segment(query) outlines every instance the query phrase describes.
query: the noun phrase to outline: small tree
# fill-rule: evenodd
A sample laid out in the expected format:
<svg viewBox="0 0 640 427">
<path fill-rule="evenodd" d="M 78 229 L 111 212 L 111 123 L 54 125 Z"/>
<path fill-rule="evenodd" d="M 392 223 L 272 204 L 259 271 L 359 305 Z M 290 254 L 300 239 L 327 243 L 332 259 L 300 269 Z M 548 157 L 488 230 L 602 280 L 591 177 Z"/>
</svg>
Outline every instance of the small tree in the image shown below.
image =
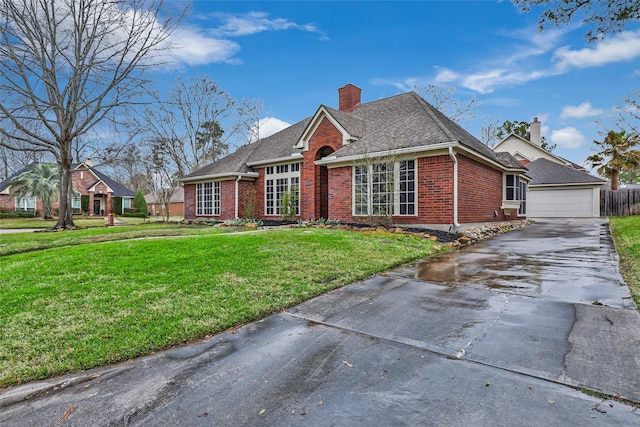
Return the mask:
<svg viewBox="0 0 640 427">
<path fill-rule="evenodd" d="M 298 215 L 299 205 L 299 190 L 297 186 L 293 186 L 289 191 L 283 193 L 281 197 L 280 204 L 281 219 L 285 220 L 295 220 Z"/>
<path fill-rule="evenodd" d="M 11 180 L 10 185 L 12 193 L 19 197 L 23 197 L 27 196 L 40 198 L 43 205 L 43 214 L 45 219 L 53 218 L 53 214 L 52 203 L 57 200 L 60 182 L 57 168 L 55 164 L 45 163 L 37 163 L 30 169 L 17 176 Z"/>
<path fill-rule="evenodd" d="M 123 213 L 122 206 L 123 205 L 121 196 L 114 196 L 113 199 L 113 206 L 114 212 L 117 216 L 118 215 Z"/>
<path fill-rule="evenodd" d="M 244 192 L 243 203 L 244 208 L 243 209 L 243 214 L 244 218 L 251 219 L 256 219 L 256 210 L 255 201 L 257 192 L 253 186 Z"/>
<path fill-rule="evenodd" d="M 146 215 L 148 211 L 148 209 L 146 201 L 142 192 L 138 191 L 135 196 L 134 201 L 134 208 L 138 211 L 136 212 L 141 212 L 145 214 Z"/>
<path fill-rule="evenodd" d="M 619 172 L 633 169 L 640 166 L 640 150 L 632 149 L 640 144 L 640 136 L 636 133 L 630 134 L 623 130 L 616 132 L 611 129 L 603 141 L 593 141 L 601 150 L 597 153 L 588 157 L 586 161 L 596 168 L 599 174 L 610 179 L 612 190 L 618 190 Z"/>
<path fill-rule="evenodd" d="M 88 195 L 81 195 L 81 211 L 85 214 L 89 213 L 90 201 L 90 196 Z"/>
</svg>

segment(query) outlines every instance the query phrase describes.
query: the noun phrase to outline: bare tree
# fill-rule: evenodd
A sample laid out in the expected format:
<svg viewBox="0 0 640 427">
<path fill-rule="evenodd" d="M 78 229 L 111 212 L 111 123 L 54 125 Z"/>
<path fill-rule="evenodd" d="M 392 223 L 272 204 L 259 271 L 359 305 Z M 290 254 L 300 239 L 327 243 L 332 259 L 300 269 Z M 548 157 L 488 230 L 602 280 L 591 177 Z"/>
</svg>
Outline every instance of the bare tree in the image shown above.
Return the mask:
<svg viewBox="0 0 640 427">
<path fill-rule="evenodd" d="M 0 181 L 10 176 L 34 162 L 43 162 L 46 158 L 44 153 L 29 150 L 26 144 L 19 142 L 15 144 L 20 150 L 11 150 L 0 144 Z M 0 140 L 5 140 L 5 144 L 8 144 L 6 136 L 0 134 Z"/>
<path fill-rule="evenodd" d="M 483 143 L 491 148 L 493 148 L 499 141 L 498 135 L 502 126 L 501 127 L 500 119 L 493 120 L 490 118 L 484 118 L 485 123 L 482 126 L 480 130 L 480 139 Z"/>
<path fill-rule="evenodd" d="M 13 150 L 20 149 L 14 144 L 23 142 L 32 152 L 48 152 L 54 156 L 60 172 L 59 217 L 56 228 L 74 228 L 71 206 L 73 146 L 77 140 L 118 110 L 138 101 L 147 82 L 144 77 L 144 72 L 162 62 L 161 52 L 168 48 L 168 39 L 186 11 L 177 16 L 161 19 L 164 1 L 158 0 L 0 0 L 0 132 L 10 139 L 0 141 L 0 145 Z"/>
<path fill-rule="evenodd" d="M 418 85 L 414 86 L 414 90 L 438 110 L 457 123 L 472 120 L 477 116 L 477 111 L 478 107 L 476 103 L 476 98 L 472 97 L 467 100 L 461 100 L 456 97 L 456 88 L 452 86 L 445 86 L 438 84 L 429 84 L 425 85 Z"/>
<path fill-rule="evenodd" d="M 150 181 L 151 191 L 154 201 L 159 202 L 162 207 L 161 211 L 164 222 L 168 222 L 170 218 L 170 201 L 173 194 L 179 183 L 179 178 L 168 155 L 163 150 L 156 148 L 162 146 L 159 144 L 155 144 L 156 149 L 152 151 L 150 158 L 145 162 L 147 169 L 147 176 L 151 177 Z"/>
<path fill-rule="evenodd" d="M 172 163 L 178 176 L 181 177 L 214 161 L 226 153 L 236 140 L 248 134 L 252 121 L 247 119 L 259 116 L 260 104 L 249 101 L 238 102 L 215 82 L 207 76 L 192 78 L 187 82 L 179 78 L 165 100 L 156 94 L 154 103 L 145 107 L 144 115 L 134 129 L 134 133 L 144 135 L 146 142 L 154 153 L 162 153 L 165 160 Z"/>
</svg>

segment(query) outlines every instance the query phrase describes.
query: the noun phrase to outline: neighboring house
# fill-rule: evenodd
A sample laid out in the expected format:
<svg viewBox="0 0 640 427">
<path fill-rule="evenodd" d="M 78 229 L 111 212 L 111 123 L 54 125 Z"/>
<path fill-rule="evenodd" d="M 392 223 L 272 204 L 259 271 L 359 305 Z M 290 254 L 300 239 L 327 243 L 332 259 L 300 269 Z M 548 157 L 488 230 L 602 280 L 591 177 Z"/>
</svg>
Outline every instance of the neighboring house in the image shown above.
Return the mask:
<svg viewBox="0 0 640 427">
<path fill-rule="evenodd" d="M 526 168 L 508 153 L 496 153 L 413 92 L 361 104 L 361 90 L 351 84 L 339 89 L 339 110 L 321 105 L 313 115 L 273 135 L 241 148 L 229 155 L 184 177 L 184 219 L 203 217 L 221 219 L 252 216 L 259 219 L 280 219 L 285 212 L 283 201 L 290 200 L 296 217 L 302 219 L 330 219 L 350 223 L 380 222 L 445 229 L 455 229 L 473 224 L 524 217 L 525 213 L 521 198 L 526 192 Z"/>
<path fill-rule="evenodd" d="M 178 217 L 182 217 L 184 210 L 184 191 L 183 187 L 179 186 L 174 188 L 170 195 L 169 204 L 169 216 Z M 165 216 L 165 206 L 162 200 L 162 195 L 158 192 L 153 192 L 144 196 L 147 204 L 150 215 Z"/>
<path fill-rule="evenodd" d="M 607 181 L 588 174 L 585 168 L 561 157 L 548 152 L 541 147 L 541 124 L 536 117 L 530 126 L 531 141 L 525 139 L 513 134 L 508 136 L 497 144 L 493 149 L 508 152 L 529 169 L 528 175 L 531 179 L 528 186 L 527 203 L 527 216 L 532 218 L 569 217 L 600 217 L 600 189 Z"/>
<path fill-rule="evenodd" d="M 122 209 L 133 207 L 134 192 L 94 168 L 90 160 L 73 166 L 72 179 L 74 193 L 72 203 L 74 214 L 81 214 L 81 195 L 89 195 L 89 214 L 104 215 L 108 214 L 108 204 L 114 196 L 122 197 Z M 21 210 L 42 212 L 42 201 L 33 197 L 18 198 L 13 196 L 9 185 L 12 179 L 33 167 L 35 162 L 0 183 L 0 208 L 6 211 L 12 211 Z M 52 205 L 54 209 L 58 207 L 57 202 Z M 114 212 L 118 215 L 123 212 Z"/>
</svg>

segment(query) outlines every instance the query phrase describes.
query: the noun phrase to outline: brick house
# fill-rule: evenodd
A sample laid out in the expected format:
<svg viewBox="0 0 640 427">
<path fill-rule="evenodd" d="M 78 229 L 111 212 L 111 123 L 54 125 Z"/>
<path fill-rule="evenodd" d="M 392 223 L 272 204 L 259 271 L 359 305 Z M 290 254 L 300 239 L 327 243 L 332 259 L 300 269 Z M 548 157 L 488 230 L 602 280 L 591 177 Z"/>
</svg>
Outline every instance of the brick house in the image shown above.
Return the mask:
<svg viewBox="0 0 640 427">
<path fill-rule="evenodd" d="M 330 219 L 348 223 L 380 222 L 445 229 L 455 229 L 476 224 L 524 217 L 526 213 L 526 168 L 508 153 L 496 153 L 413 92 L 361 104 L 361 89 L 349 84 L 339 89 L 339 110 L 321 105 L 313 115 L 275 134 L 240 148 L 233 153 L 184 177 L 184 219 L 206 218 L 223 219 L 250 216 L 259 219 L 280 219 L 285 209 L 284 200 L 294 201 L 291 208 L 299 219 Z"/>
<path fill-rule="evenodd" d="M 182 217 L 184 210 L 184 191 L 183 187 L 179 186 L 171 190 L 171 191 L 168 203 L 169 216 L 174 217 Z M 147 204 L 149 214 L 153 216 L 164 216 L 165 214 L 166 207 L 164 203 L 162 194 L 159 191 L 146 194 L 144 197 Z"/>
<path fill-rule="evenodd" d="M 94 168 L 90 160 L 83 162 L 73 166 L 72 178 L 74 193 L 72 205 L 75 214 L 81 213 L 81 195 L 89 195 L 89 214 L 105 216 L 108 212 L 108 207 L 114 197 L 118 196 L 122 197 L 122 209 L 133 207 L 134 192 L 101 172 Z M 17 198 L 11 193 L 9 184 L 13 178 L 27 171 L 35 165 L 34 162 L 0 183 L 0 209 L 6 211 L 25 210 L 42 212 L 42 201 L 34 197 Z M 52 205 L 54 209 L 58 207 L 57 202 Z M 115 212 L 119 214 L 123 212 Z"/>
</svg>

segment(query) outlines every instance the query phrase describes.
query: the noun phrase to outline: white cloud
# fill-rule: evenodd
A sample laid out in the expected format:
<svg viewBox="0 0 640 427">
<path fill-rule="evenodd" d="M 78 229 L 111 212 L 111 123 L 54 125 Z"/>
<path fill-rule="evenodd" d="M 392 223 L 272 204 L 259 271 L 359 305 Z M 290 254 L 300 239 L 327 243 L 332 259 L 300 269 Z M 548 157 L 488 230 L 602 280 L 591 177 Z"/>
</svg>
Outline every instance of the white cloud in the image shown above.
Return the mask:
<svg viewBox="0 0 640 427">
<path fill-rule="evenodd" d="M 238 64 L 242 62 L 235 56 L 240 52 L 241 48 L 239 43 L 230 39 L 262 33 L 268 31 L 277 31 L 298 30 L 317 34 L 322 41 L 329 38 L 313 24 L 298 24 L 282 18 L 269 18 L 265 12 L 250 12 L 242 15 L 237 15 L 218 13 L 206 16 L 197 16 L 196 20 L 206 21 L 206 25 L 211 25 L 211 20 L 218 20 L 218 27 L 206 29 L 195 25 L 184 25 L 177 29 L 171 36 L 172 53 L 171 62 L 178 62 L 190 65 L 200 65 L 214 63 L 225 63 Z"/>
<path fill-rule="evenodd" d="M 221 13 L 217 13 L 212 16 L 224 22 L 213 32 L 222 34 L 228 37 L 234 37 L 247 36 L 266 31 L 277 31 L 294 29 L 319 34 L 322 39 L 326 39 L 326 35 L 313 24 L 298 24 L 282 18 L 269 18 L 268 14 L 264 12 L 250 12 L 243 15 L 236 15 Z"/>
<path fill-rule="evenodd" d="M 281 120 L 274 117 L 265 117 L 267 118 L 260 119 L 257 124 L 253 124 L 251 131 L 252 139 L 251 137 L 251 142 L 255 142 L 259 138 L 265 138 L 274 134 L 286 128 L 291 126 L 291 124 L 287 122 Z"/>
<path fill-rule="evenodd" d="M 233 57 L 240 51 L 240 46 L 236 43 L 232 41 L 223 39 L 209 37 L 196 28 L 180 28 L 173 33 L 171 38 L 172 50 L 172 55 L 175 60 L 190 65 L 199 65 L 213 63 L 238 63 L 239 61 Z"/>
<path fill-rule="evenodd" d="M 585 102 L 577 106 L 564 106 L 564 107 L 560 116 L 562 118 L 581 118 L 592 117 L 604 114 L 605 112 L 604 110 L 593 108 L 590 102 Z"/>
<path fill-rule="evenodd" d="M 551 133 L 550 138 L 552 143 L 564 148 L 574 149 L 579 148 L 584 145 L 586 141 L 584 135 L 574 127 L 566 127 L 566 128 L 555 130 Z"/>
<path fill-rule="evenodd" d="M 608 38 L 597 42 L 591 47 L 576 50 L 572 50 L 566 46 L 561 47 L 554 52 L 554 59 L 558 60 L 557 65 L 560 69 L 595 67 L 604 65 L 609 63 L 618 62 L 629 60 L 640 56 L 640 31 L 625 31 Z"/>
<path fill-rule="evenodd" d="M 516 86 L 548 77 L 565 74 L 577 68 L 595 67 L 611 63 L 629 60 L 640 57 L 640 31 L 624 31 L 597 42 L 586 48 L 573 50 L 567 46 L 557 48 L 563 36 L 572 29 L 568 27 L 563 29 L 550 29 L 540 33 L 530 28 L 504 35 L 510 38 L 519 40 L 516 45 L 505 45 L 504 50 L 512 52 L 508 55 L 500 55 L 489 58 L 466 71 L 459 71 L 444 67 L 435 67 L 435 77 L 430 79 L 411 77 L 398 81 L 379 79 L 380 84 L 384 82 L 405 90 L 408 82 L 418 79 L 426 83 L 437 82 L 458 85 L 482 94 L 488 94 L 501 87 Z"/>
</svg>

